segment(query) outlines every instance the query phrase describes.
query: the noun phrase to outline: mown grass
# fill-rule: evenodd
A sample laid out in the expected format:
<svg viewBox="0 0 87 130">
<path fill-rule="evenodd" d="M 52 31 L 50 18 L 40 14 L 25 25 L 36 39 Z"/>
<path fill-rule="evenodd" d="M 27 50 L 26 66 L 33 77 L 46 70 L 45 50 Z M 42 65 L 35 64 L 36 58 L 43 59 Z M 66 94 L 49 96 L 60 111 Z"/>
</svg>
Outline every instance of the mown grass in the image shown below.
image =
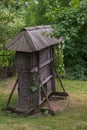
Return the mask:
<svg viewBox="0 0 87 130">
<path fill-rule="evenodd" d="M 69 95 L 68 99 L 69 103 L 67 107 L 64 111 L 57 112 L 55 116 L 46 115 L 42 116 L 30 116 L 26 117 L 15 114 L 8 114 L 1 111 L 0 112 L 0 130 L 36 130 L 87 130 L 87 82 L 85 81 L 74 81 L 64 80 L 64 84 L 66 89 L 69 94 Z M 2 81 L 0 81 L 0 110 L 4 107 L 5 107 L 6 102 L 11 89 L 11 87 L 14 82 L 15 78 L 10 78 L 10 79 Z M 10 104 L 14 104 L 16 96 L 16 94 L 15 92 L 12 103 Z"/>
</svg>

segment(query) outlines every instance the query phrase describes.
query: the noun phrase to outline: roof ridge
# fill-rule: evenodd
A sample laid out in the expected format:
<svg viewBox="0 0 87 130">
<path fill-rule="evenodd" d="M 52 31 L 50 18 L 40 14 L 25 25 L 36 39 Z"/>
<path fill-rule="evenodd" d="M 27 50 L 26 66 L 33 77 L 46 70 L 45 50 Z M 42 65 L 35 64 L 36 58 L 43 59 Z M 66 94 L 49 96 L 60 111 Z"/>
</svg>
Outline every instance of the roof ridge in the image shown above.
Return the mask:
<svg viewBox="0 0 87 130">
<path fill-rule="evenodd" d="M 34 45 L 31 43 L 33 43 L 32 39 L 28 33 L 27 31 L 25 35 L 24 33 L 24 36 L 26 39 L 28 45 L 31 49 L 33 52 L 33 46 L 35 50 L 36 49 Z M 30 41 L 31 39 L 31 42 L 28 41 Z M 28 39 L 29 36 L 29 40 Z"/>
<path fill-rule="evenodd" d="M 30 31 L 42 29 L 47 29 L 52 27 L 49 25 L 42 25 L 44 26 L 40 26 L 30 27 L 24 27 L 22 30 Z"/>
</svg>

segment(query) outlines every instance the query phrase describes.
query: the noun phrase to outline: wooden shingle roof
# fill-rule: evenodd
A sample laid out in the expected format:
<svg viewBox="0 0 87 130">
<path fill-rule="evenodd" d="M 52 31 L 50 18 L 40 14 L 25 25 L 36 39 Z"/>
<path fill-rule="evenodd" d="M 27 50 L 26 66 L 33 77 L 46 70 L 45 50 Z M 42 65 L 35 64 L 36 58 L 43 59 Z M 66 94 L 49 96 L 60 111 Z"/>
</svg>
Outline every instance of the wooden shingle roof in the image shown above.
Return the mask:
<svg viewBox="0 0 87 130">
<path fill-rule="evenodd" d="M 29 28 L 25 28 L 21 30 L 19 34 L 15 36 L 16 37 L 12 39 L 9 43 L 5 45 L 4 49 L 11 50 L 19 51 L 24 52 L 33 52 L 38 51 L 52 45 L 54 45 L 62 41 L 62 38 L 58 39 L 55 38 L 50 36 L 51 32 L 52 34 L 52 30 L 51 26 L 47 25 L 45 26 L 37 26 Z"/>
</svg>

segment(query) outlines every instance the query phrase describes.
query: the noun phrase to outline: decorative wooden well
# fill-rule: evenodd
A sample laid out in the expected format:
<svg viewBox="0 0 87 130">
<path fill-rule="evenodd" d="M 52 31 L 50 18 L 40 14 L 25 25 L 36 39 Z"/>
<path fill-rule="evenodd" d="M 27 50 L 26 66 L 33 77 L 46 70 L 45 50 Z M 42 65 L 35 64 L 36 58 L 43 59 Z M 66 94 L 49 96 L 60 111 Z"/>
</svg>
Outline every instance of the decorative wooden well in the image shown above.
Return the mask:
<svg viewBox="0 0 87 130">
<path fill-rule="evenodd" d="M 35 26 L 37 27 L 26 28 L 22 29 L 20 33 L 9 43 L 5 45 L 5 49 L 9 50 L 13 50 L 16 51 L 16 64 L 18 79 L 18 98 L 17 109 L 18 109 L 25 112 L 29 112 L 35 108 L 36 107 L 43 103 L 45 99 L 45 95 L 43 91 L 42 86 L 44 87 L 45 92 L 47 96 L 48 97 L 51 93 L 55 91 L 55 79 L 53 67 L 54 53 L 54 45 L 57 44 L 63 40 L 61 39 L 57 39 L 53 37 L 50 36 L 51 32 L 52 34 L 52 30 L 51 26 Z"/>
</svg>

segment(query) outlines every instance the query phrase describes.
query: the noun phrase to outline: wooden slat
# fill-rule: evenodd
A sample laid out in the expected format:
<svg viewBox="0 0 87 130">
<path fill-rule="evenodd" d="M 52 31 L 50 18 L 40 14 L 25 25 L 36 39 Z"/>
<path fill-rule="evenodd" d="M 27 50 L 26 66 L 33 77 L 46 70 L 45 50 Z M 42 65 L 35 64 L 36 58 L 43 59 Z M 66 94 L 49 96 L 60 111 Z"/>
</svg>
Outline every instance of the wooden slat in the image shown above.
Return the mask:
<svg viewBox="0 0 87 130">
<path fill-rule="evenodd" d="M 40 69 L 47 65 L 53 61 L 53 58 L 50 59 L 40 65 Z M 33 72 L 37 72 L 39 70 L 37 69 L 39 68 L 35 67 L 31 70 L 32 74 Z"/>
<path fill-rule="evenodd" d="M 40 87 L 48 82 L 53 76 L 51 75 L 48 77 L 43 81 L 42 80 L 42 84 L 40 84 Z"/>
</svg>

